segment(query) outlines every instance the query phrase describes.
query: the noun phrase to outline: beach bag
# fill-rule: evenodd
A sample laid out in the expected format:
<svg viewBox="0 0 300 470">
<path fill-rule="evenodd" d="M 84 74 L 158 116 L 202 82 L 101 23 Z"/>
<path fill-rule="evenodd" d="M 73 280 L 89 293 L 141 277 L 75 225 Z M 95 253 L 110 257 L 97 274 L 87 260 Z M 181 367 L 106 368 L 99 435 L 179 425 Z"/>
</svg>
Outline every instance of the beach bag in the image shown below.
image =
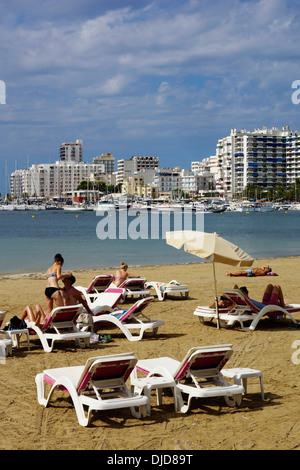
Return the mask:
<svg viewBox="0 0 300 470">
<path fill-rule="evenodd" d="M 6 325 L 5 329 L 10 331 L 11 330 L 26 329 L 27 327 L 27 325 L 25 321 L 20 319 L 16 316 L 13 316 L 7 326 Z"/>
</svg>

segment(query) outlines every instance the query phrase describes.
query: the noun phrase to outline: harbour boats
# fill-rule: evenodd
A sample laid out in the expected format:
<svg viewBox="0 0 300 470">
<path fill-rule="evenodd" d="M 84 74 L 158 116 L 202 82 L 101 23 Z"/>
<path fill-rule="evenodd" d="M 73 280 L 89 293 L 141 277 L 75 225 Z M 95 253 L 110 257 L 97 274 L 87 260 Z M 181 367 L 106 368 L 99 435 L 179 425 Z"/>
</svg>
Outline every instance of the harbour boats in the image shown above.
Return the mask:
<svg viewBox="0 0 300 470">
<path fill-rule="evenodd" d="M 94 206 L 94 210 L 97 211 L 109 211 L 116 210 L 116 204 L 115 206 L 114 202 L 102 201 L 98 201 L 98 203 Z"/>
<path fill-rule="evenodd" d="M 79 205 L 73 204 L 71 205 L 67 205 L 63 206 L 64 211 L 75 212 L 81 211 L 85 211 L 86 209 L 87 208 L 83 205 Z"/>
<path fill-rule="evenodd" d="M 15 206 L 12 204 L 5 204 L 1 207 L 3 207 L 3 210 L 7 211 L 11 211 L 15 210 Z"/>
<path fill-rule="evenodd" d="M 179 203 L 163 203 L 161 204 L 153 204 L 150 206 L 151 208 L 152 209 L 160 211 L 168 211 L 183 210 L 184 207 L 183 204 Z"/>
<path fill-rule="evenodd" d="M 239 204 L 231 205 L 231 210 L 238 212 L 272 212 L 276 210 L 277 210 L 277 208 L 274 204 L 270 202 L 248 201 L 243 201 Z"/>
<path fill-rule="evenodd" d="M 24 210 L 22 211 L 26 210 L 27 207 L 26 204 L 14 204 L 15 210 Z"/>
</svg>

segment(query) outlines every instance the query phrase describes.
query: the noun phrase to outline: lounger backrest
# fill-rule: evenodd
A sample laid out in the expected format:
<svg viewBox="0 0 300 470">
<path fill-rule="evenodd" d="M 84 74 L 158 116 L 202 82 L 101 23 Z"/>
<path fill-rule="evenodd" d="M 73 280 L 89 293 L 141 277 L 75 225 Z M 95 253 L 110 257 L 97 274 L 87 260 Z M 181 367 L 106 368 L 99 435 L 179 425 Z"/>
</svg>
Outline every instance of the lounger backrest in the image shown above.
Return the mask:
<svg viewBox="0 0 300 470">
<path fill-rule="evenodd" d="M 137 363 L 137 359 L 133 353 L 119 354 L 108 356 L 104 356 L 88 360 L 79 380 L 77 388 L 79 390 L 84 390 L 90 381 L 108 381 L 119 380 L 126 381 Z"/>
<path fill-rule="evenodd" d="M 91 293 L 95 291 L 98 292 L 99 290 L 102 291 L 106 289 L 114 280 L 115 279 L 113 275 L 101 275 L 94 277 L 94 278 L 86 290 L 87 293 Z"/>
<path fill-rule="evenodd" d="M 239 307 L 248 307 L 250 311 L 251 310 L 255 312 L 258 312 L 259 310 L 251 301 L 241 290 L 237 289 L 238 290 L 228 291 L 229 290 L 224 291 L 224 295 L 225 295 L 231 300 Z"/>
<path fill-rule="evenodd" d="M 68 322 L 69 323 L 74 323 L 81 312 L 82 308 L 82 304 L 78 304 L 78 305 L 59 307 L 53 309 L 45 324 L 43 327 L 44 331 L 45 330 L 50 327 L 51 324 L 54 323 L 56 324 Z"/>
<path fill-rule="evenodd" d="M 122 285 L 122 287 L 128 288 L 131 290 L 143 290 L 145 289 L 144 285 L 147 280 L 146 278 L 127 278 Z"/>
<path fill-rule="evenodd" d="M 141 299 L 135 303 L 132 307 L 123 313 L 119 318 L 120 321 L 124 321 L 129 319 L 131 315 L 137 315 L 143 311 L 149 304 L 154 298 L 155 297 L 147 297 L 142 299 Z"/>
<path fill-rule="evenodd" d="M 110 288 L 110 287 L 95 297 L 95 299 L 92 304 L 94 307 L 107 305 L 113 308 L 115 308 L 117 305 L 121 300 L 124 295 L 125 291 L 125 289 L 119 288 Z"/>
<path fill-rule="evenodd" d="M 181 363 L 174 375 L 174 380 L 181 380 L 191 373 L 194 375 L 204 377 L 214 376 L 219 373 L 229 359 L 233 352 L 231 346 L 232 345 L 226 345 L 218 347 L 192 348 Z"/>
</svg>

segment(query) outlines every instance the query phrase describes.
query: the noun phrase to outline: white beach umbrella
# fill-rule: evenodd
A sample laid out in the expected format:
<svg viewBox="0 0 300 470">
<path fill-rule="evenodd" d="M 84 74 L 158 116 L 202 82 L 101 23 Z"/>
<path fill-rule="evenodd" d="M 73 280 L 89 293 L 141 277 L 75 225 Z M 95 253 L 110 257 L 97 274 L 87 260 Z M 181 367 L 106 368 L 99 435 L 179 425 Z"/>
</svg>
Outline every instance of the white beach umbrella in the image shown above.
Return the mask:
<svg viewBox="0 0 300 470">
<path fill-rule="evenodd" d="M 214 280 L 215 300 L 217 316 L 217 324 L 219 329 L 219 315 L 215 269 L 215 262 L 236 266 L 244 267 L 252 265 L 254 261 L 250 256 L 241 249 L 235 245 L 221 237 L 216 233 L 211 233 L 188 230 L 179 231 L 166 232 L 166 243 L 178 249 L 181 249 L 183 245 L 185 251 L 207 260 L 212 259 Z"/>
</svg>

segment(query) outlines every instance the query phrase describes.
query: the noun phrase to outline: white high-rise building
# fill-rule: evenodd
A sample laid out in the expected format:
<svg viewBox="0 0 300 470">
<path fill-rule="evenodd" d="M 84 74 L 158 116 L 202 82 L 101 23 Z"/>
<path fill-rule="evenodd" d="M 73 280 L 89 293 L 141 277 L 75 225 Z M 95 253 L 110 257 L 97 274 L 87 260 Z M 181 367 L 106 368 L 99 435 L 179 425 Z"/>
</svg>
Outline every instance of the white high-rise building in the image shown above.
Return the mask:
<svg viewBox="0 0 300 470">
<path fill-rule="evenodd" d="M 78 140 L 77 139 L 75 143 L 63 143 L 60 147 L 60 161 L 66 162 L 70 162 L 79 163 L 83 161 L 83 140 Z"/>
<path fill-rule="evenodd" d="M 289 132 L 289 134 L 286 138 L 286 172 L 287 184 L 294 184 L 299 177 L 300 179 L 300 135 L 297 130 L 296 132 Z"/>
<path fill-rule="evenodd" d="M 232 129 L 230 135 L 218 141 L 216 152 L 219 182 L 222 182 L 224 192 L 228 195 L 241 194 L 245 187 L 249 184 L 267 188 L 272 187 L 279 183 L 285 184 L 289 183 L 287 176 L 288 163 L 292 158 L 287 157 L 287 137 L 291 138 L 296 135 L 294 131 L 291 131 L 287 125 L 280 130 L 276 127 L 269 129 L 266 127 L 252 131 Z M 300 163 L 300 151 L 299 153 L 299 165 Z"/>
<path fill-rule="evenodd" d="M 143 169 L 148 170 L 157 170 L 159 165 L 159 157 L 149 156 L 133 156 L 129 159 L 122 159 L 118 160 L 117 165 L 117 181 L 116 179 L 117 184 L 122 183 L 124 178 L 127 178 L 133 176 L 141 170 Z"/>
<path fill-rule="evenodd" d="M 76 190 L 79 184 L 83 181 L 92 181 L 104 173 L 104 165 L 96 164 L 63 162 L 59 161 L 52 164 L 33 164 L 30 168 L 22 170 L 17 170 L 11 174 L 10 181 L 10 188 L 12 197 L 15 198 L 27 196 L 54 197 L 62 197 L 68 192 Z"/>
<path fill-rule="evenodd" d="M 37 196 L 44 197 L 62 197 L 68 192 L 76 190 L 79 184 L 83 181 L 94 181 L 104 174 L 105 170 L 105 163 L 93 163 L 91 164 L 82 162 L 82 141 L 77 139 L 76 143 L 63 144 L 60 147 L 60 160 L 55 163 L 43 164 L 34 164 L 29 169 L 17 170 L 11 174 L 10 181 L 10 191 L 13 198 Z"/>
</svg>

